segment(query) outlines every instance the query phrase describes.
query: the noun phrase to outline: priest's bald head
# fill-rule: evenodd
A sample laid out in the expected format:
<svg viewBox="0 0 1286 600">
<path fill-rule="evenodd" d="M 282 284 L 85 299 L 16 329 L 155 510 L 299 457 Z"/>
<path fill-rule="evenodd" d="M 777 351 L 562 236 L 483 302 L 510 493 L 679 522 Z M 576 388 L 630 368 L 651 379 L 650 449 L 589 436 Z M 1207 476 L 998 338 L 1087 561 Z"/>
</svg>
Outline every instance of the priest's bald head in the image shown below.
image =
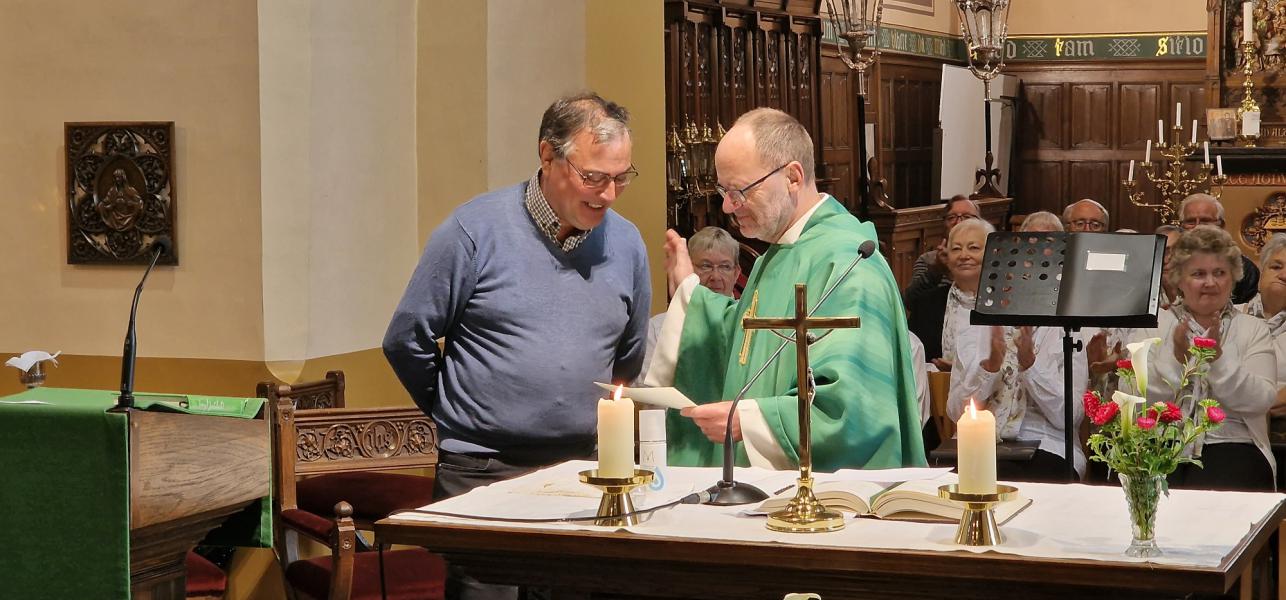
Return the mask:
<svg viewBox="0 0 1286 600">
<path fill-rule="evenodd" d="M 718 190 L 723 199 L 722 210 L 731 215 L 742 235 L 774 243 L 799 219 L 820 201 L 814 175 L 814 150 L 812 138 L 802 124 L 786 113 L 775 109 L 761 108 L 747 112 L 739 118 L 721 140 L 715 154 L 715 164 L 718 175 Z"/>
</svg>

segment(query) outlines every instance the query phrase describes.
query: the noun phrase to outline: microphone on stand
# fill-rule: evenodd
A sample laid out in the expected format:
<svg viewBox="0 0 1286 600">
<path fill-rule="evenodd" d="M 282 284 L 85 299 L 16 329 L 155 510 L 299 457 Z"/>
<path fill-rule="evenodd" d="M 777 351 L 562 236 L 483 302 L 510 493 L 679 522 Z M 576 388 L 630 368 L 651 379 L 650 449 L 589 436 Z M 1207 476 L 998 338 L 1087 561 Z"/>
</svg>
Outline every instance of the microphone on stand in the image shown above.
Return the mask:
<svg viewBox="0 0 1286 600">
<path fill-rule="evenodd" d="M 116 409 L 126 409 L 134 407 L 134 377 L 136 358 L 136 314 L 141 293 L 148 276 L 161 255 L 172 250 L 172 242 L 168 236 L 163 235 L 155 237 L 148 250 L 152 253 L 150 262 L 134 294 L 126 336 L 124 341 L 121 372 L 121 392 L 116 405 Z"/>
<path fill-rule="evenodd" d="M 736 482 L 734 478 L 734 447 L 732 437 L 732 422 L 739 403 L 749 391 L 751 387 L 792 341 L 786 338 L 763 365 L 748 381 L 733 400 L 728 416 L 723 447 L 722 479 L 709 489 L 710 497 L 706 504 L 725 506 L 749 504 L 767 499 L 769 494 L 752 485 Z M 876 250 L 876 243 L 868 239 L 859 246 L 858 255 L 835 282 L 824 293 L 808 313 L 811 318 L 831 294 L 849 275 L 861 260 L 869 258 Z M 801 342 L 811 344 L 828 335 L 829 331 L 818 338 L 811 334 Z"/>
</svg>

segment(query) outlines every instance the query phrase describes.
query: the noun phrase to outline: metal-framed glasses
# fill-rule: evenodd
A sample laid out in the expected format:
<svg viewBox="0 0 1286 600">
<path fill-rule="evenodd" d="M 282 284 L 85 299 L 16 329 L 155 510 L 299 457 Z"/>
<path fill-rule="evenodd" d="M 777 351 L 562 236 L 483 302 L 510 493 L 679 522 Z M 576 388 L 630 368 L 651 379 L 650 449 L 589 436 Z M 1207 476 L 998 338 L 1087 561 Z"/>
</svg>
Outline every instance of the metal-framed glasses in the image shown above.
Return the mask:
<svg viewBox="0 0 1286 600">
<path fill-rule="evenodd" d="M 949 224 L 953 225 L 963 221 L 978 218 L 976 215 L 965 213 L 958 214 L 950 213 L 945 216 L 945 221 Z"/>
<path fill-rule="evenodd" d="M 732 203 L 735 207 L 739 207 L 746 203 L 746 194 L 751 190 L 765 181 L 770 177 L 783 169 L 790 164 L 789 162 L 779 166 L 748 185 L 740 189 L 729 190 L 720 185 L 716 184 L 715 188 L 722 198 L 726 199 Z"/>
<path fill-rule="evenodd" d="M 1076 219 L 1068 222 L 1069 227 L 1074 230 L 1094 231 L 1095 232 L 1106 230 L 1106 224 L 1102 221 L 1090 219 Z"/>
<path fill-rule="evenodd" d="M 703 261 L 694 266 L 695 271 L 702 275 L 707 275 L 713 272 L 717 272 L 722 275 L 731 275 L 735 270 L 736 266 L 730 263 L 715 264 Z"/>
<path fill-rule="evenodd" d="M 632 164 L 627 171 L 613 176 L 606 173 L 595 171 L 583 171 L 578 167 L 567 157 L 563 157 L 564 161 L 579 175 L 583 183 L 588 188 L 595 189 L 604 188 L 609 182 L 614 182 L 617 187 L 621 188 L 629 185 L 638 173 Z"/>
</svg>

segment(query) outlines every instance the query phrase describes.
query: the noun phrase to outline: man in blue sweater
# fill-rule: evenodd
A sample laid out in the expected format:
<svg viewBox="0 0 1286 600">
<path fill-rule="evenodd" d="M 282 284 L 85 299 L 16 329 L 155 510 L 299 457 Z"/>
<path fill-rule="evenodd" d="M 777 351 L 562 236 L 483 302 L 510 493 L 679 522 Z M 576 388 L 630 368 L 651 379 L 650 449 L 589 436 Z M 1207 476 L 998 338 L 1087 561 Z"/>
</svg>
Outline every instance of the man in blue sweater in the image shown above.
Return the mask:
<svg viewBox="0 0 1286 600">
<path fill-rule="evenodd" d="M 527 181 L 479 196 L 458 207 L 432 234 L 383 340 L 384 353 L 413 400 L 435 421 L 441 443 L 435 493 L 444 498 L 564 460 L 590 457 L 595 450 L 597 381 L 629 382 L 641 371 L 651 294 L 645 247 L 636 227 L 610 208 L 637 173 L 631 162 L 632 145 L 626 109 L 591 92 L 556 100 L 545 112 L 539 134 L 540 169 Z M 445 350 L 440 353 L 437 339 L 445 338 Z"/>
</svg>

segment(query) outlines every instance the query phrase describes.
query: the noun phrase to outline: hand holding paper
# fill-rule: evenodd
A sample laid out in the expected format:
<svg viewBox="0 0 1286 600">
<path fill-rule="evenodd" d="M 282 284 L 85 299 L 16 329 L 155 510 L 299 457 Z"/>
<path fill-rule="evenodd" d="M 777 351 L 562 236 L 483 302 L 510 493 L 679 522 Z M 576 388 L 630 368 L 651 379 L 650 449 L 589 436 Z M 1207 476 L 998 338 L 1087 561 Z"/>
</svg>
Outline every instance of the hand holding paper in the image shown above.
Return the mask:
<svg viewBox="0 0 1286 600">
<path fill-rule="evenodd" d="M 624 387 L 623 393 L 637 403 L 648 404 L 654 406 L 679 410 L 689 407 L 694 407 L 697 405 L 676 389 L 672 387 L 658 387 L 654 388 L 642 387 Z M 614 391 L 617 386 L 609 383 L 595 382 L 596 385 L 605 390 Z"/>
</svg>

